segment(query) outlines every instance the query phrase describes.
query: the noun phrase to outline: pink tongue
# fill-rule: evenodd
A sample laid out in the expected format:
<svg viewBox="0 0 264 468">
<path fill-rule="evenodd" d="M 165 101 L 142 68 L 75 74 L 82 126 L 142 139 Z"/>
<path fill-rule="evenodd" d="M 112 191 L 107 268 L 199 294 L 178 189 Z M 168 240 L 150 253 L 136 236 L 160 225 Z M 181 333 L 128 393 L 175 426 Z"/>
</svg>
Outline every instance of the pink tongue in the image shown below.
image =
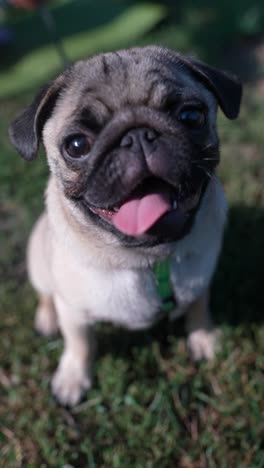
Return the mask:
<svg viewBox="0 0 264 468">
<path fill-rule="evenodd" d="M 122 205 L 117 213 L 113 215 L 112 220 L 115 227 L 122 232 L 131 236 L 136 236 L 144 233 L 154 224 L 167 212 L 171 210 L 171 207 L 168 196 L 163 193 L 150 193 L 139 199 L 132 199 L 126 202 Z"/>
</svg>

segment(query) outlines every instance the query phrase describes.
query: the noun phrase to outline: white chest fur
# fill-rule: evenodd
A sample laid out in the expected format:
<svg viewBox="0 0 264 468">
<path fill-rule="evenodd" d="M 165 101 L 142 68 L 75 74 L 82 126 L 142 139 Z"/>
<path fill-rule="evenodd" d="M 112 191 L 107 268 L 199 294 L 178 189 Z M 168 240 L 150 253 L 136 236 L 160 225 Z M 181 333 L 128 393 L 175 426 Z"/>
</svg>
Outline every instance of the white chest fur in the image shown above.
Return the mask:
<svg viewBox="0 0 264 468">
<path fill-rule="evenodd" d="M 138 270 L 128 270 L 124 269 L 120 270 L 108 270 L 91 267 L 83 267 L 72 259 L 67 263 L 67 254 L 60 249 L 54 254 L 53 269 L 54 284 L 57 294 L 61 295 L 67 303 L 72 306 L 73 312 L 79 314 L 79 321 L 86 323 L 92 323 L 98 321 L 110 321 L 124 326 L 131 329 L 144 328 L 150 325 L 155 319 L 160 310 L 161 304 L 161 300 L 158 295 L 154 276 L 150 269 Z"/>
</svg>

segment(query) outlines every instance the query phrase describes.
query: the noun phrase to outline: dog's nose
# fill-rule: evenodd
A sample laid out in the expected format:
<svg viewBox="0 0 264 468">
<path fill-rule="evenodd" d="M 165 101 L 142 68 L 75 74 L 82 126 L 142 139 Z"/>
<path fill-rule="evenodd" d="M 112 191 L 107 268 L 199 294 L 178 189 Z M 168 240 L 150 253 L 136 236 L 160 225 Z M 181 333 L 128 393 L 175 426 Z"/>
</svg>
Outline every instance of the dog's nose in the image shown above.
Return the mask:
<svg viewBox="0 0 264 468">
<path fill-rule="evenodd" d="M 124 148 L 128 148 L 134 151 L 141 149 L 145 150 L 151 147 L 152 143 L 157 139 L 158 135 L 156 131 L 152 129 L 148 128 L 135 128 L 137 129 L 132 129 L 127 132 L 122 138 L 120 143 L 120 147 Z"/>
</svg>

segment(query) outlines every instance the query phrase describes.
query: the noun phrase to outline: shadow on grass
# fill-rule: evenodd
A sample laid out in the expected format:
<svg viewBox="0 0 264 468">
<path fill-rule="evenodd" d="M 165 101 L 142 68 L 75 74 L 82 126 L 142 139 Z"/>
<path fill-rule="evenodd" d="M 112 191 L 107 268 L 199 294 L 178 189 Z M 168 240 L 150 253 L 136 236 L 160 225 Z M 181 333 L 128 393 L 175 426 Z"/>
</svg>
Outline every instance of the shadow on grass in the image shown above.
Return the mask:
<svg viewBox="0 0 264 468">
<path fill-rule="evenodd" d="M 264 209 L 260 207 L 235 206 L 230 209 L 229 222 L 226 232 L 223 250 L 214 280 L 211 295 L 211 306 L 214 322 L 218 325 L 226 324 L 232 326 L 258 324 L 263 323 L 264 299 L 263 283 L 264 275 Z M 100 356 L 106 353 L 129 355 L 134 347 L 148 347 L 154 341 L 159 341 L 165 350 L 169 345 L 171 335 L 180 337 L 184 336 L 184 318 L 171 322 L 166 317 L 150 329 L 134 332 L 123 330 L 109 326 L 103 326 L 98 333 L 99 344 L 98 348 Z"/>
<path fill-rule="evenodd" d="M 218 323 L 226 322 L 232 325 L 236 325 L 240 323 L 258 323 L 263 322 L 264 300 L 263 280 L 264 278 L 264 209 L 261 207 L 248 207 L 240 205 L 230 208 L 229 223 L 226 233 L 224 247 L 215 278 L 212 293 L 212 307 L 215 316 Z"/>
</svg>

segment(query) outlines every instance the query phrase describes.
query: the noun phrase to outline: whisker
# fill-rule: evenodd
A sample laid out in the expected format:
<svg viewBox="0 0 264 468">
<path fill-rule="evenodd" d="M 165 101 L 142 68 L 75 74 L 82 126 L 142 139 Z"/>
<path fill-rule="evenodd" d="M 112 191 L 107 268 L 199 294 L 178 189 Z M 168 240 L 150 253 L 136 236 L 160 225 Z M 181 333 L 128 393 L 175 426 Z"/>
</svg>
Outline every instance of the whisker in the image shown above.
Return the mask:
<svg viewBox="0 0 264 468">
<path fill-rule="evenodd" d="M 203 158 L 204 161 L 217 161 L 220 159 L 217 157 L 215 158 Z"/>
<path fill-rule="evenodd" d="M 203 163 L 206 164 L 208 162 L 214 161 L 219 162 L 219 158 L 202 158 L 202 159 L 191 161 L 191 164 L 197 165 L 198 164 L 202 165 Z"/>
<path fill-rule="evenodd" d="M 205 151 L 211 148 L 215 148 L 217 146 L 214 144 L 210 143 L 204 147 L 203 148 L 204 152 Z"/>
<path fill-rule="evenodd" d="M 114 240 L 110 242 L 103 242 L 99 244 L 97 242 L 96 247 L 99 248 L 110 247 L 114 245 L 117 245 L 119 241 L 119 239 L 115 239 L 117 240 Z"/>
<path fill-rule="evenodd" d="M 212 178 L 212 174 L 209 172 L 203 167 L 199 165 L 196 166 L 203 171 L 211 180 Z"/>
</svg>

